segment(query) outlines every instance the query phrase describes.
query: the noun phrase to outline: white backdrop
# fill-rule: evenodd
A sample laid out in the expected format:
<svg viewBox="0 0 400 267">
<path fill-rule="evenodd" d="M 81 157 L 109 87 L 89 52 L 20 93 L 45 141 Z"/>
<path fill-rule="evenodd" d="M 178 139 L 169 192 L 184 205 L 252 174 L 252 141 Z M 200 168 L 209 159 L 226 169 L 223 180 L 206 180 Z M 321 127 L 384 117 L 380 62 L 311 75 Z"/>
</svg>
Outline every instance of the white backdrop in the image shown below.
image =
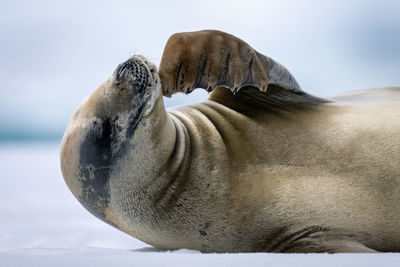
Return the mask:
<svg viewBox="0 0 400 267">
<path fill-rule="evenodd" d="M 238 0 L 224 1 L 218 0 L 184 1 L 173 0 L 165 1 L 101 1 L 62 0 L 58 1 L 2 0 L 0 4 L 0 113 L 0 138 L 8 132 L 25 131 L 39 134 L 50 133 L 62 134 L 72 113 L 81 102 L 114 71 L 117 65 L 133 54 L 143 54 L 158 65 L 165 42 L 172 33 L 205 29 L 217 29 L 229 32 L 245 40 L 260 52 L 273 58 L 287 67 L 294 75 L 304 90 L 320 96 L 326 96 L 349 90 L 400 85 L 400 36 L 399 1 L 298 0 L 294 1 L 286 0 L 265 1 L 261 0 Z M 167 102 L 167 106 L 199 101 L 207 96 L 204 92 L 198 91 L 189 97 L 177 96 Z"/>
</svg>

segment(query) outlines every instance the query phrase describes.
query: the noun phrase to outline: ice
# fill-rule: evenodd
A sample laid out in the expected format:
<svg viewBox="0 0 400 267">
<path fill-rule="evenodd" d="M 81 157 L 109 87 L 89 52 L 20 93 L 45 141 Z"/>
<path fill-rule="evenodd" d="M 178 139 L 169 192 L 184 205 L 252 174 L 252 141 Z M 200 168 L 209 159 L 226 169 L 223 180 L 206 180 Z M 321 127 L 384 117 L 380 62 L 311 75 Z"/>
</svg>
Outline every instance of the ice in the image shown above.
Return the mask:
<svg viewBox="0 0 400 267">
<path fill-rule="evenodd" d="M 70 248 L 78 246 L 88 246 L 125 249 L 139 248 L 147 245 L 137 240 L 132 238 L 100 221 L 86 211 L 72 195 L 65 184 L 61 174 L 59 159 L 59 149 L 57 144 L 33 144 L 29 145 L 20 145 L 12 146 L 3 144 L 0 148 L 0 163 L 2 167 L 1 180 L 4 184 L 0 188 L 0 199 L 2 204 L 0 208 L 0 219 L 1 223 L 0 234 L 0 251 L 15 249 L 38 247 L 61 248 Z"/>
<path fill-rule="evenodd" d="M 400 266 L 400 254 L 394 253 L 370 254 L 308 254 L 276 254 L 258 253 L 236 254 L 206 254 L 195 251 L 183 249 L 175 251 L 165 251 L 154 248 L 107 225 L 93 216 L 82 207 L 69 191 L 62 178 L 59 163 L 59 144 L 0 144 L 0 165 L 2 172 L 1 176 L 0 197 L 0 266 L 44 266 L 94 266 L 98 267 L 107 266 L 214 266 L 351 266 Z"/>
</svg>

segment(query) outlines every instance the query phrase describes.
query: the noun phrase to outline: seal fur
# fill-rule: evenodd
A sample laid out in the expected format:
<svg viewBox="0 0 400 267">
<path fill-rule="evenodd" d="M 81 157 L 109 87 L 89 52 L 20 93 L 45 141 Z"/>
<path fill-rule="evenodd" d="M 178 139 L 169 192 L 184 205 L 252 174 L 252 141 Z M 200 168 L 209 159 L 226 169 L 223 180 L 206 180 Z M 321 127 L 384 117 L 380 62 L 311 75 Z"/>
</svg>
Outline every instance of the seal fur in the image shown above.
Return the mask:
<svg viewBox="0 0 400 267">
<path fill-rule="evenodd" d="M 400 251 L 400 199 L 397 195 L 400 191 L 400 138 L 400 88 L 370 90 L 325 100 L 304 93 L 287 70 L 270 59 L 255 51 L 239 38 L 217 31 L 174 34 L 167 43 L 158 75 L 154 65 L 142 57 L 135 56 L 119 66 L 113 76 L 95 91 L 80 107 L 73 117 L 63 139 L 61 154 L 61 165 L 64 178 L 71 191 L 89 211 L 104 221 L 137 238 L 163 249 L 189 248 L 207 252 L 352 252 Z M 198 86 L 212 91 L 208 101 L 165 111 L 162 95 L 191 91 Z"/>
</svg>

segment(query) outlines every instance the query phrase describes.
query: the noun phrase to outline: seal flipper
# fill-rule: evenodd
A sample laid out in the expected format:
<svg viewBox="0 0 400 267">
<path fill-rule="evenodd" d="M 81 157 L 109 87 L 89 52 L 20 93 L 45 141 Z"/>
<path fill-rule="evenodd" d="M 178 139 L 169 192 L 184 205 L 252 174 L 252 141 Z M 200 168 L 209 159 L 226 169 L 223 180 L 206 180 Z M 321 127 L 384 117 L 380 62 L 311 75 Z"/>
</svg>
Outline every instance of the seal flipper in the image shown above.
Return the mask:
<svg viewBox="0 0 400 267">
<path fill-rule="evenodd" d="M 259 54 L 246 43 L 240 39 L 232 35 L 223 32 L 212 30 L 205 30 L 196 32 L 177 33 L 171 36 L 165 46 L 159 69 L 159 73 L 162 83 L 163 92 L 164 96 L 170 96 L 175 93 L 180 92 L 189 93 L 197 88 L 203 88 L 210 92 L 218 86 L 223 86 L 228 88 L 234 92 L 245 86 L 254 86 L 265 92 L 268 86 L 268 70 L 279 73 L 279 67 L 263 66 L 263 64 L 269 64 L 274 61 L 268 59 L 260 61 Z"/>
<path fill-rule="evenodd" d="M 203 88 L 210 92 L 219 87 L 224 87 L 237 96 L 237 100 L 249 99 L 251 104 L 261 107 L 273 104 L 302 105 L 321 103 L 326 101 L 309 95 L 302 91 L 296 80 L 286 68 L 272 59 L 257 52 L 249 44 L 234 36 L 223 32 L 212 30 L 205 30 L 196 32 L 178 33 L 171 36 L 166 44 L 161 61 L 159 70 L 164 96 L 170 96 L 175 93 L 182 92 L 187 94 L 198 88 Z M 217 97 L 215 93 L 210 96 L 210 100 Z"/>
</svg>

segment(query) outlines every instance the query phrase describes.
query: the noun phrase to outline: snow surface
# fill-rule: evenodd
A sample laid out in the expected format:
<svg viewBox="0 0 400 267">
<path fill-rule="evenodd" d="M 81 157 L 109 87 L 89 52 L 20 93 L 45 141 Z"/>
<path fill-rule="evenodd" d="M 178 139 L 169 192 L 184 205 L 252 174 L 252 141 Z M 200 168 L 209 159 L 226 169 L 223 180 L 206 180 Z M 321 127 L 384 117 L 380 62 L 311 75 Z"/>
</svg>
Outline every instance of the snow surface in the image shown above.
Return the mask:
<svg viewBox="0 0 400 267">
<path fill-rule="evenodd" d="M 94 266 L 98 267 L 114 265 L 119 266 L 261 266 L 385 266 L 400 266 L 400 254 L 394 253 L 370 254 L 278 254 L 258 253 L 236 254 L 204 254 L 197 251 L 184 250 L 172 251 L 161 251 L 131 237 L 102 222 L 88 213 L 71 194 L 63 181 L 59 165 L 59 146 L 54 144 L 0 144 L 0 164 L 2 172 L 1 176 L 0 197 L 0 265 L 9 267 L 16 266 Z"/>
</svg>

